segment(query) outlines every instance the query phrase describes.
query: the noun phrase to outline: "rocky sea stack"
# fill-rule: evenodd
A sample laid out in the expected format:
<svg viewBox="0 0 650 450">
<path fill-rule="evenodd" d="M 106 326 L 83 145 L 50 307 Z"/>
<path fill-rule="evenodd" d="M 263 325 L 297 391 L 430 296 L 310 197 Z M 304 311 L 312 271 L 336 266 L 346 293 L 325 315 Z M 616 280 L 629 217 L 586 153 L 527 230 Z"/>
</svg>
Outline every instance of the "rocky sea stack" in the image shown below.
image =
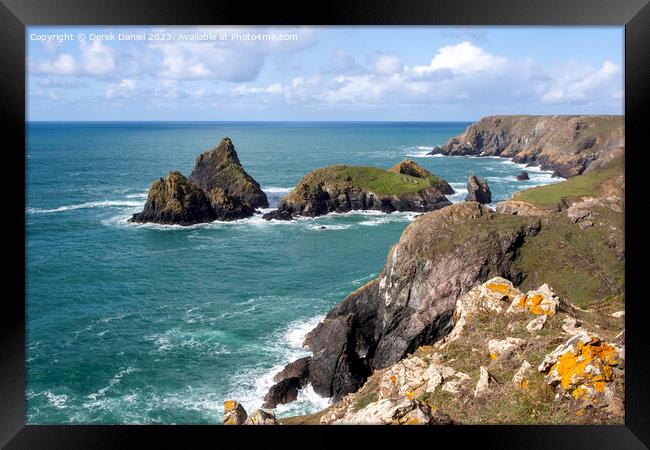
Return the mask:
<svg viewBox="0 0 650 450">
<path fill-rule="evenodd" d="M 223 191 L 226 196 L 237 200 L 254 208 L 265 208 L 269 206 L 266 194 L 261 190 L 260 186 L 244 169 L 239 160 L 233 144 L 230 138 L 226 137 L 221 140 L 218 146 L 201 154 L 197 159 L 194 169 L 190 175 L 189 179 L 209 195 L 211 191 L 217 189 L 217 197 L 221 196 L 219 190 Z"/>
<path fill-rule="evenodd" d="M 473 175 L 468 178 L 467 187 L 468 193 L 465 198 L 465 201 L 476 201 L 482 204 L 488 204 L 492 202 L 491 196 L 491 192 L 488 185 L 487 181 L 485 179 L 477 177 Z"/>
<path fill-rule="evenodd" d="M 190 225 L 218 220 L 229 221 L 249 217 L 255 213 L 255 207 L 268 207 L 268 202 L 258 183 L 245 172 L 238 158 L 231 140 L 225 137 L 217 147 L 202 154 L 197 159 L 195 167 L 189 179 L 177 171 L 171 172 L 166 179 L 161 179 L 153 183 L 149 191 L 147 201 L 142 212 L 133 215 L 129 222 L 145 223 L 150 222 L 163 224 Z"/>
<path fill-rule="evenodd" d="M 463 134 L 449 140 L 447 144 L 435 147 L 430 154 L 441 154 L 451 156 L 465 155 L 480 156 L 498 156 L 512 158 L 514 162 L 540 166 L 545 170 L 553 170 L 555 175 L 567 178 L 592 171 L 623 155 L 624 151 L 624 121 L 622 116 L 488 116 L 469 126 Z"/>
<path fill-rule="evenodd" d="M 446 181 L 432 174 L 412 161 L 406 160 L 388 170 L 372 167 L 336 165 L 314 170 L 303 177 L 295 188 L 282 199 L 277 210 L 264 216 L 267 219 L 287 219 L 294 216 L 318 216 L 333 212 L 347 212 L 353 210 L 380 210 L 384 212 L 405 211 L 427 212 L 451 205 L 444 193 L 454 193 Z"/>
</svg>

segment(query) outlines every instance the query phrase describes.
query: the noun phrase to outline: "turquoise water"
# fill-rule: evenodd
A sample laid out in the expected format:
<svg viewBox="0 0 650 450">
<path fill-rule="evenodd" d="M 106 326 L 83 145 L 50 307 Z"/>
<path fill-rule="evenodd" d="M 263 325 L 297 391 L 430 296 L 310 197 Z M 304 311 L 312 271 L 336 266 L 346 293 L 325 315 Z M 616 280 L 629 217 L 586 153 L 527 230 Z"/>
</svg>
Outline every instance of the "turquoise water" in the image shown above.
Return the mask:
<svg viewBox="0 0 650 450">
<path fill-rule="evenodd" d="M 258 217 L 232 222 L 182 227 L 127 224 L 126 219 L 143 207 L 149 183 L 175 168 L 189 175 L 197 155 L 227 136 L 232 138 L 244 167 L 263 186 L 273 206 L 309 170 L 336 163 L 389 167 L 408 156 L 449 181 L 458 192 L 450 200 L 462 201 L 466 178 L 473 173 L 487 178 L 495 201 L 507 198 L 514 190 L 555 181 L 549 174 L 530 167 L 531 181 L 521 182 L 514 180 L 523 167 L 499 158 L 423 157 L 427 150 L 466 129 L 464 123 L 33 123 L 27 129 L 27 422 L 34 423 L 219 423 L 224 399 L 238 398 L 248 410 L 259 406 L 275 372 L 292 359 L 309 353 L 300 347 L 303 337 L 336 302 L 380 273 L 390 245 L 396 241 L 414 214 L 349 213 L 291 222 L 267 222 Z M 311 412 L 328 404 L 307 387 L 293 404 L 278 407 L 278 415 Z"/>
</svg>

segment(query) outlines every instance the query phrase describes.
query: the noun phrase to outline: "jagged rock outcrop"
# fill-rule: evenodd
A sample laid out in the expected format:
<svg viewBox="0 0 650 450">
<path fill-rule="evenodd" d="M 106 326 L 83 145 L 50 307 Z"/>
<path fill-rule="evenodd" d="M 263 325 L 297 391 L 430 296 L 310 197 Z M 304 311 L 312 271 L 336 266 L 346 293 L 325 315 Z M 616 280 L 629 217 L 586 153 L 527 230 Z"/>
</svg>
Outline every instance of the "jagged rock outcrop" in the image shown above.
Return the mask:
<svg viewBox="0 0 650 450">
<path fill-rule="evenodd" d="M 389 172 L 402 174 L 418 178 L 421 178 L 431 180 L 432 185 L 440 190 L 443 194 L 450 195 L 455 193 L 454 189 L 449 184 L 446 180 L 436 176 L 413 161 L 414 160 L 406 159 L 391 167 L 388 171 Z"/>
<path fill-rule="evenodd" d="M 384 399 L 370 404 L 364 408 L 354 413 L 350 413 L 334 422 L 334 424 L 359 425 L 449 425 L 453 423 L 447 415 L 437 410 L 433 410 L 429 405 L 418 401 L 403 399 L 399 401 Z"/>
<path fill-rule="evenodd" d="M 451 204 L 443 192 L 452 189 L 447 183 L 411 161 L 400 163 L 389 171 L 373 167 L 337 165 L 315 170 L 304 176 L 293 190 L 281 199 L 277 210 L 264 216 L 267 220 L 276 219 L 288 220 L 292 216 L 318 216 L 333 212 L 348 212 L 354 210 L 379 210 L 389 213 L 396 211 L 406 211 L 427 212 L 442 208 Z M 399 171 L 403 170 L 410 173 L 406 174 Z"/>
<path fill-rule="evenodd" d="M 225 137 L 216 148 L 204 153 L 197 158 L 196 166 L 189 179 L 177 171 L 171 172 L 166 179 L 161 179 L 153 183 L 148 194 L 148 198 L 143 211 L 134 215 L 129 221 L 141 223 L 150 222 L 163 224 L 190 225 L 218 220 L 227 221 L 235 220 L 252 216 L 257 206 L 266 207 L 268 203 L 258 184 L 242 168 L 230 139 Z"/>
<path fill-rule="evenodd" d="M 503 214 L 539 217 L 549 215 L 552 211 L 541 209 L 536 207 L 530 203 L 516 200 L 505 200 L 497 203 L 496 212 Z"/>
<path fill-rule="evenodd" d="M 216 188 L 223 191 L 227 196 L 253 208 L 268 208 L 268 201 L 266 195 L 261 189 L 259 184 L 245 171 L 240 162 L 234 146 L 230 138 L 226 137 L 221 140 L 218 146 L 205 152 L 198 156 L 193 170 L 189 178 L 192 182 L 205 191 L 209 198 L 212 191 Z"/>
<path fill-rule="evenodd" d="M 238 402 L 234 400 L 226 400 L 224 404 L 223 423 L 226 425 L 240 425 L 244 423 L 247 418 L 247 413 L 242 405 Z"/>
<path fill-rule="evenodd" d="M 527 171 L 522 171 L 521 173 L 516 176 L 516 180 L 520 181 L 529 180 L 529 175 Z"/>
<path fill-rule="evenodd" d="M 471 125 L 460 135 L 449 140 L 447 144 L 435 147 L 430 154 L 488 156 L 498 156 L 511 158 L 516 162 L 539 166 L 545 170 L 553 170 L 555 175 L 567 178 L 600 168 L 624 153 L 624 122 L 622 116 L 488 116 Z"/>
<path fill-rule="evenodd" d="M 323 396 L 339 398 L 358 389 L 372 370 L 389 366 L 422 344 L 432 342 L 447 334 L 451 328 L 451 319 L 457 298 L 476 284 L 493 276 L 506 276 L 517 279 L 521 274 L 511 272 L 511 264 L 519 247 L 527 236 L 534 235 L 539 229 L 538 220 L 508 216 L 507 223 L 498 224 L 494 219 L 495 213 L 475 202 L 454 205 L 416 218 L 405 230 L 399 242 L 391 248 L 384 269 L 379 277 L 351 294 L 331 310 L 324 320 L 308 334 L 305 344 L 314 352 L 309 367 L 309 381 L 316 392 Z"/>
<path fill-rule="evenodd" d="M 467 187 L 468 192 L 465 198 L 465 201 L 474 201 L 478 202 L 482 204 L 487 204 L 492 202 L 491 193 L 487 182 L 484 178 L 479 178 L 473 175 L 468 178 Z"/>
<path fill-rule="evenodd" d="M 197 223 L 216 221 L 217 215 L 203 191 L 193 184 L 179 172 L 170 172 L 167 177 L 154 182 L 149 191 L 146 203 L 142 212 L 134 214 L 129 222 L 144 223 L 150 222 L 164 224 L 191 225 Z"/>
</svg>

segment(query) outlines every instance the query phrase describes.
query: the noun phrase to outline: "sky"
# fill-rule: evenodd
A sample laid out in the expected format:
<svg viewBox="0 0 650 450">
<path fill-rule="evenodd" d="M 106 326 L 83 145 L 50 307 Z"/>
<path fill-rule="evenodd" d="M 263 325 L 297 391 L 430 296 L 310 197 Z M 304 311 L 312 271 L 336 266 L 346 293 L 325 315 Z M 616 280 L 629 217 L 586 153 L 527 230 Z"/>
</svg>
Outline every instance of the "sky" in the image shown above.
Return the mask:
<svg viewBox="0 0 650 450">
<path fill-rule="evenodd" d="M 491 114 L 624 114 L 624 27 L 615 27 L 229 27 L 58 27 L 29 27 L 26 32 L 27 52 L 27 120 L 66 121 L 472 121 Z"/>
</svg>

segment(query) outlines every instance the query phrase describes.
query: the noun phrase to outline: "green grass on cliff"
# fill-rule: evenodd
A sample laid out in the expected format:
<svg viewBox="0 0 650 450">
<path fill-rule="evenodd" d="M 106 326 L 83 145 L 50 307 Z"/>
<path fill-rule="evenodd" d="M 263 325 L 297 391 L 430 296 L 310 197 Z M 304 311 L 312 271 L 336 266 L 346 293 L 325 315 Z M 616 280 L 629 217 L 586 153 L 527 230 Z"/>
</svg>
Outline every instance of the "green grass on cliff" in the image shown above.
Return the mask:
<svg viewBox="0 0 650 450">
<path fill-rule="evenodd" d="M 574 177 L 560 183 L 537 187 L 529 189 L 516 193 L 512 198 L 516 200 L 528 202 L 542 208 L 550 208 L 554 207 L 563 200 L 584 196 L 599 196 L 599 186 L 605 181 L 624 172 L 624 159 L 618 159 L 602 169 Z"/>
<path fill-rule="evenodd" d="M 304 177 L 299 183 L 304 186 L 316 186 L 320 183 L 332 184 L 344 187 L 356 187 L 373 192 L 380 196 L 399 195 L 416 192 L 432 186 L 435 179 L 427 179 L 389 172 L 383 169 L 374 167 L 336 165 L 315 170 Z M 292 198 L 290 193 L 286 198 Z"/>
</svg>

